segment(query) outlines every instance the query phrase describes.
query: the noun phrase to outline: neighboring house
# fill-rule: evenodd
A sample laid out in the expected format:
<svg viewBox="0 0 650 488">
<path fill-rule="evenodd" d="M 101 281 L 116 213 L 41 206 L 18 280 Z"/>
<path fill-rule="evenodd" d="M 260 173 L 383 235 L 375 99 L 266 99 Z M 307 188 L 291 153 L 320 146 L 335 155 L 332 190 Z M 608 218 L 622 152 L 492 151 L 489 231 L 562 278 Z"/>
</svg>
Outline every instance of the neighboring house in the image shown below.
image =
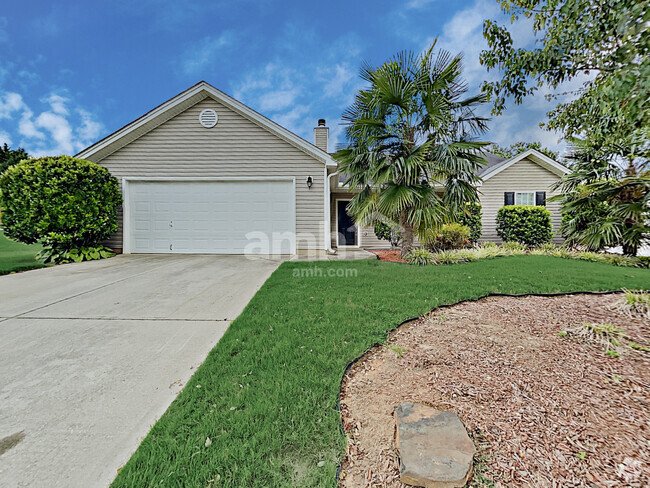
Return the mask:
<svg viewBox="0 0 650 488">
<path fill-rule="evenodd" d="M 328 152 L 328 130 L 322 118 L 314 129 L 315 145 L 308 142 L 205 82 L 200 82 L 110 135 L 80 152 L 77 157 L 100 163 L 120 180 L 124 201 L 119 217 L 119 230 L 106 244 L 127 253 L 151 253 L 292 254 L 305 251 L 330 251 L 334 248 L 353 247 L 374 248 L 387 247 L 389 243 L 377 239 L 372 228 L 362 227 L 359 231 L 344 209 L 353 194 L 340 183 L 336 163 Z M 493 238 L 489 221 L 503 203 L 503 192 L 515 192 L 515 199 L 528 198 L 519 194 L 528 191 L 549 191 L 548 186 L 557 179 L 560 166 L 539 153 L 527 151 L 521 158 L 498 162 L 485 169 L 482 200 L 485 207 L 484 227 L 487 238 Z"/>
<path fill-rule="evenodd" d="M 479 197 L 483 213 L 482 223 L 483 229 L 481 240 L 501 242 L 496 232 L 496 218 L 498 210 L 505 205 L 544 205 L 550 210 L 555 241 L 562 241 L 559 231 L 561 220 L 560 204 L 556 202 L 548 202 L 549 198 L 559 194 L 551 188 L 565 174 L 569 172 L 567 168 L 544 154 L 534 149 L 529 149 L 509 159 L 491 154 L 485 154 L 486 164 L 478 174 L 483 179 L 479 189 Z"/>
</svg>

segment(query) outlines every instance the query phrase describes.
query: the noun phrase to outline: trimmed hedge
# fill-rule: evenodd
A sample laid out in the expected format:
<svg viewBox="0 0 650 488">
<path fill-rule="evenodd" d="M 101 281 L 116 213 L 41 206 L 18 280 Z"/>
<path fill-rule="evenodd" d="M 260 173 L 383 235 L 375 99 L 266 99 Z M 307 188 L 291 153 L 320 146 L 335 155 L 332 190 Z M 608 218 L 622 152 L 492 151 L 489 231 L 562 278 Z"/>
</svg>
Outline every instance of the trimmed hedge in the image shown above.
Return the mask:
<svg viewBox="0 0 650 488">
<path fill-rule="evenodd" d="M 467 213 L 462 214 L 459 220 L 459 223 L 470 228 L 470 241 L 476 245 L 482 234 L 482 206 L 478 203 L 468 203 L 466 205 Z"/>
<path fill-rule="evenodd" d="M 552 235 L 551 214 L 545 207 L 539 206 L 531 206 L 509 205 L 503 207 L 498 211 L 496 220 L 497 226 L 497 234 L 502 238 L 504 242 L 517 242 L 525 245 L 532 246 L 538 245 L 550 242 Z"/>
<path fill-rule="evenodd" d="M 95 246 L 118 230 L 117 210 L 122 201 L 117 179 L 104 168 L 92 162 L 65 156 L 25 160 L 7 169 L 0 177 L 0 205 L 3 209 L 3 223 L 5 236 L 29 244 L 41 241 L 46 248 L 56 248 L 60 250 L 69 250 Z"/>
<path fill-rule="evenodd" d="M 456 223 L 451 223 L 449 224 L 444 224 L 437 233 L 432 234 L 428 240 L 427 238 L 426 247 L 432 251 L 440 251 L 465 248 L 471 246 L 470 235 L 471 232 L 469 227 Z"/>
</svg>

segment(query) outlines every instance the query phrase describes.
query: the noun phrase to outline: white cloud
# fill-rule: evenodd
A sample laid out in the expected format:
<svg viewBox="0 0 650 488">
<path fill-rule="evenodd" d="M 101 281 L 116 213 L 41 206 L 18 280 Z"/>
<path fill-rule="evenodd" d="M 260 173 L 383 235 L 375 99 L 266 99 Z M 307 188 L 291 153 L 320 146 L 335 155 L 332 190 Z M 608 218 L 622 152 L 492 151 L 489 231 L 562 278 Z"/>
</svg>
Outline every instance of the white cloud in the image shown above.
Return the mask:
<svg viewBox="0 0 650 488">
<path fill-rule="evenodd" d="M 18 130 L 19 134 L 28 139 L 44 139 L 45 135 L 43 132 L 39 131 L 33 119 L 33 112 L 29 108 L 25 107 L 20 118 L 18 125 Z"/>
<path fill-rule="evenodd" d="M 21 95 L 17 93 L 12 92 L 8 92 L 0 98 L 0 119 L 10 119 L 13 115 L 14 112 L 21 110 L 24 106 L 23 100 Z"/>
<path fill-rule="evenodd" d="M 98 138 L 103 129 L 102 124 L 95 120 L 91 113 L 81 108 L 69 109 L 72 102 L 69 98 L 56 93 L 51 93 L 47 96 L 40 99 L 41 103 L 45 105 L 46 109 L 37 114 L 25 103 L 22 96 L 16 93 L 7 93 L 0 98 L 0 118 L 8 121 L 6 127 L 0 127 L 0 138 L 9 141 L 19 136 L 18 144 L 23 147 L 31 154 L 35 156 L 69 154 L 74 154 L 88 145 Z"/>
<path fill-rule="evenodd" d="M 11 137 L 7 132 L 1 131 L 0 132 L 0 145 L 2 145 L 6 144 L 10 146 L 12 145 L 12 141 Z"/>
<path fill-rule="evenodd" d="M 204 68 L 208 67 L 213 63 L 218 62 L 218 55 L 222 49 L 231 44 L 234 39 L 234 33 L 231 31 L 226 31 L 217 37 L 205 37 L 198 45 L 194 46 L 185 52 L 182 60 L 184 72 L 191 75 L 201 72 Z"/>
<path fill-rule="evenodd" d="M 299 93 L 299 89 L 293 88 L 291 89 L 276 90 L 266 93 L 260 98 L 259 105 L 260 110 L 274 112 L 285 109 L 293 104 Z"/>
<path fill-rule="evenodd" d="M 436 0 L 411 0 L 406 4 L 406 8 L 411 9 L 420 9 L 425 7 L 434 2 Z"/>
<path fill-rule="evenodd" d="M 53 93 L 43 101 L 47 102 L 50 106 L 52 111 L 57 114 L 64 115 L 69 115 L 66 106 L 65 106 L 69 99 Z"/>
<path fill-rule="evenodd" d="M 92 119 L 92 114 L 82 109 L 78 109 L 77 112 L 81 118 L 81 124 L 77 132 L 80 139 L 85 145 L 91 143 L 99 137 L 103 129 L 103 125 L 99 122 Z"/>
</svg>

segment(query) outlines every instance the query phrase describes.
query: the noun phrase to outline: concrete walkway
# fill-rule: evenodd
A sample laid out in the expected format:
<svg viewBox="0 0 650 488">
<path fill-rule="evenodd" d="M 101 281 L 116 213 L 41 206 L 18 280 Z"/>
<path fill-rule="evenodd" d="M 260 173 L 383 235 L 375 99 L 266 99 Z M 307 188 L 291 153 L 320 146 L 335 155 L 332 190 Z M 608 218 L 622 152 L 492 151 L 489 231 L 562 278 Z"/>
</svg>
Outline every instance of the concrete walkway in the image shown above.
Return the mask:
<svg viewBox="0 0 650 488">
<path fill-rule="evenodd" d="M 130 255 L 95 262 L 66 265 L 0 277 L 0 487 L 105 487 L 112 481 L 118 468 L 126 462 L 156 419 L 160 417 L 233 320 L 282 260 L 236 256 L 175 256 Z"/>
</svg>

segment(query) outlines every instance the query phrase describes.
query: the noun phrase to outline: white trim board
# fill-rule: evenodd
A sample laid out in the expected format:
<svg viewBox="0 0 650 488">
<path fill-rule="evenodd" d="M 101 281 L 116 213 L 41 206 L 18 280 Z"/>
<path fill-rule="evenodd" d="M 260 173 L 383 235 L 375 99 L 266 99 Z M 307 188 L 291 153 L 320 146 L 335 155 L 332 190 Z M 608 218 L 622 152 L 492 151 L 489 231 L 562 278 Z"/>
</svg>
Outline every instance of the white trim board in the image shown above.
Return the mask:
<svg viewBox="0 0 650 488">
<path fill-rule="evenodd" d="M 534 149 L 529 149 L 499 164 L 489 170 L 481 176 L 482 180 L 485 181 L 507 169 L 521 160 L 528 158 L 533 162 L 561 177 L 571 171 L 566 167 L 542 153 Z"/>
<path fill-rule="evenodd" d="M 193 97 L 201 94 L 202 92 L 223 104 L 240 115 L 248 119 L 328 166 L 336 167 L 338 163 L 326 152 L 264 116 L 204 81 L 197 84 L 172 98 L 139 118 L 101 140 L 78 153 L 76 157 L 86 159 L 111 145 L 116 143 L 122 138 L 142 126 L 152 121 L 166 112 Z"/>
<path fill-rule="evenodd" d="M 336 234 L 336 240 L 337 248 L 343 248 L 341 249 L 350 248 L 358 248 L 362 245 L 360 243 L 361 239 L 361 235 L 359 225 L 355 223 L 356 228 L 357 226 L 356 239 L 356 245 L 339 245 L 339 235 L 340 235 L 339 231 L 338 210 L 338 201 L 345 201 L 349 202 L 352 200 L 349 198 L 336 198 L 334 202 L 335 210 Z"/>
</svg>

